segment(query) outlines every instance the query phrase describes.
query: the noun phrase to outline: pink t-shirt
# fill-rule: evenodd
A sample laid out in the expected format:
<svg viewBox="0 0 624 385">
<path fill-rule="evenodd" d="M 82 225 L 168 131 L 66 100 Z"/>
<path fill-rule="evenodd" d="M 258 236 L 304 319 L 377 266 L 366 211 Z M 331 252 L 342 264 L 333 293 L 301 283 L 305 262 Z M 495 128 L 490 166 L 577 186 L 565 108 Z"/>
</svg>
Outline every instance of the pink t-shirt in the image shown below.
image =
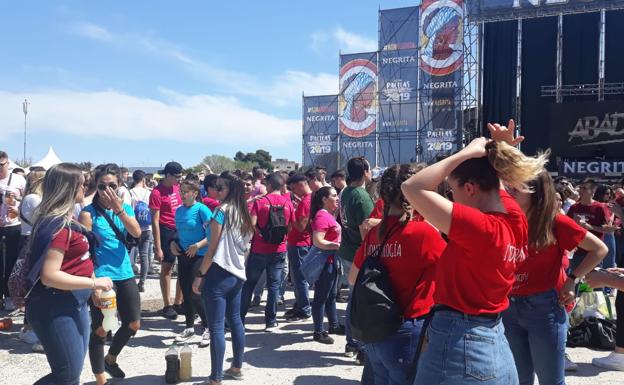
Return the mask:
<svg viewBox="0 0 624 385">
<path fill-rule="evenodd" d="M 160 184 L 152 190 L 149 201 L 149 208 L 151 209 L 160 211 L 159 224 L 171 229 L 176 229 L 175 220 L 175 213 L 178 207 L 183 203 L 179 191 L 179 185 L 175 185 L 168 187 Z"/>
<path fill-rule="evenodd" d="M 203 204 L 207 206 L 212 211 L 213 211 L 220 205 L 220 201 L 217 200 L 209 197 L 204 197 L 202 200 Z"/>
<path fill-rule="evenodd" d="M 304 246 L 311 246 L 311 236 L 310 232 L 306 229 L 302 232 L 296 229 L 293 224 L 292 230 L 288 234 L 288 245 L 301 247 Z M 294 218 L 295 221 L 298 221 L 305 217 L 309 217 L 310 213 L 311 203 L 311 194 L 308 194 L 303 197 L 301 201 L 298 205 L 295 211 Z"/>
<path fill-rule="evenodd" d="M 311 224 L 311 227 L 314 232 L 325 232 L 324 239 L 330 242 L 335 242 L 340 243 L 341 239 L 341 228 L 334 216 L 327 211 L 321 208 L 316 214 Z"/>
<path fill-rule="evenodd" d="M 267 225 L 269 214 L 269 209 L 271 205 L 276 206 L 284 206 L 284 214 L 287 226 L 294 220 L 294 210 L 290 199 L 278 194 L 269 194 L 254 201 L 251 211 L 251 216 L 257 217 L 257 224 L 255 233 L 252 242 L 251 252 L 258 254 L 269 254 L 286 252 L 286 237 L 284 237 L 284 241 L 280 244 L 272 244 L 265 241 L 262 237 L 259 230 Z"/>
</svg>

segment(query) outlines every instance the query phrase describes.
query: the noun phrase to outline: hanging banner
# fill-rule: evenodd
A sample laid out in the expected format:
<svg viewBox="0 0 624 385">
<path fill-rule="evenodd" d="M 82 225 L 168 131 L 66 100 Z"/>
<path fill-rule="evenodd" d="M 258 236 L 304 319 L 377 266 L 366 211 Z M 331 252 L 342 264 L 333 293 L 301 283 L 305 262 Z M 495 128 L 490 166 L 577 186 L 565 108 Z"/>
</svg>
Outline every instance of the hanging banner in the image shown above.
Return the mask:
<svg viewBox="0 0 624 385">
<path fill-rule="evenodd" d="M 376 156 L 377 150 L 376 141 L 378 100 L 377 102 L 377 80 L 378 72 L 376 51 L 371 53 L 363 53 L 340 55 L 340 70 L 339 74 L 340 92 L 338 100 L 338 118 L 340 134 L 340 154 L 341 164 L 345 164 L 351 158 L 357 156 L 365 156 L 371 164 L 376 164 Z"/>
<path fill-rule="evenodd" d="M 420 81 L 419 85 L 420 103 L 419 145 L 417 150 L 421 153 L 419 159 L 431 164 L 437 157 L 449 155 L 457 150 L 461 143 L 461 103 L 462 81 L 463 47 L 463 0 L 424 0 L 421 7 L 420 24 Z"/>
<path fill-rule="evenodd" d="M 418 43 L 419 29 L 419 7 L 410 7 L 379 11 L 380 50 L 379 59 L 379 166 L 384 167 L 399 163 L 409 163 L 416 161 L 417 133 L 417 102 L 419 67 Z"/>
<path fill-rule="evenodd" d="M 330 171 L 337 170 L 338 152 L 338 95 L 329 95 L 327 96 L 311 96 L 303 98 L 303 125 L 304 169 L 314 166 L 321 166 L 325 167 Z"/>
</svg>

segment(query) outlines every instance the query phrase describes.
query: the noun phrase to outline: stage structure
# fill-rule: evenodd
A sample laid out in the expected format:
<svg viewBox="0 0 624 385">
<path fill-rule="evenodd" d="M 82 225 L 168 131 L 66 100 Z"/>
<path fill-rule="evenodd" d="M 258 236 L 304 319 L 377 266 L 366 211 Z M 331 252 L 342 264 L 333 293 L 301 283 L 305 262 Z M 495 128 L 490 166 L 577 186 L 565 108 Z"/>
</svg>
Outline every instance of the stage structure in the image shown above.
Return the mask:
<svg viewBox="0 0 624 385">
<path fill-rule="evenodd" d="M 440 156 L 449 155 L 475 136 L 477 131 L 479 82 L 478 25 L 465 19 L 464 0 L 426 0 L 419 6 L 379 11 L 379 46 L 376 52 L 340 55 L 339 94 L 337 98 L 337 126 L 332 126 L 330 118 L 310 117 L 306 112 L 313 97 L 304 97 L 304 140 L 303 149 L 304 167 L 332 164 L 328 159 L 334 156 L 336 166 L 341 169 L 352 156 L 365 156 L 374 166 L 386 167 L 396 163 L 431 162 Z M 322 145 L 318 139 L 330 139 L 336 134 L 337 151 L 326 142 Z M 323 157 L 318 154 L 319 149 L 325 151 Z M 322 133 L 323 137 L 309 133 Z"/>
<path fill-rule="evenodd" d="M 518 132 L 528 137 L 520 147 L 530 155 L 550 147 L 552 151 L 551 171 L 572 177 L 621 178 L 624 172 L 624 53 L 624 0 L 571 0 L 567 1 L 509 0 L 477 0 L 469 2 L 468 17 L 480 31 L 479 50 L 482 54 L 482 93 L 478 104 L 484 107 L 477 126 L 482 130 L 485 122 L 504 122 L 513 116 L 518 124 Z"/>
</svg>

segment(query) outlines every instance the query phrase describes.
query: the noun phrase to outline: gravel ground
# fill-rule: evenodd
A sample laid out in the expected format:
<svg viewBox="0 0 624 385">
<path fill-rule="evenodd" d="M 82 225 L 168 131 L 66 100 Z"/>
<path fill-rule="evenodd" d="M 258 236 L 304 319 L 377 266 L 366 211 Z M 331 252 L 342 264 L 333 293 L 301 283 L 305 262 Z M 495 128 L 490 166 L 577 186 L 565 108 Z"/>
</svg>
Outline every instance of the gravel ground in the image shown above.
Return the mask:
<svg viewBox="0 0 624 385">
<path fill-rule="evenodd" d="M 241 383 L 261 385 L 280 385 L 284 384 L 307 385 L 354 385 L 359 383 L 362 367 L 355 365 L 354 360 L 343 356 L 345 337 L 337 337 L 335 345 L 323 345 L 312 341 L 312 322 L 287 323 L 282 321 L 279 328 L 274 334 L 267 334 L 262 331 L 264 323 L 262 308 L 255 308 L 248 316 L 247 326 L 251 330 L 247 333 L 244 369 L 245 380 Z M 159 285 L 156 277 L 147 281 L 142 300 L 142 328 L 122 352 L 119 358 L 120 367 L 127 373 L 127 379 L 115 382 L 124 385 L 164 384 L 165 361 L 164 357 L 166 349 L 173 341 L 175 335 L 183 329 L 183 316 L 174 322 L 160 317 L 157 313 L 161 306 Z M 31 347 L 18 339 L 18 333 L 22 318 L 14 318 L 15 324 L 11 332 L 0 332 L 0 385 L 11 385 L 31 384 L 50 371 L 44 354 L 31 353 Z M 591 365 L 591 359 L 608 353 L 579 348 L 567 350 L 573 360 L 579 364 L 578 372 L 569 374 L 566 379 L 567 385 L 607 385 L 624 384 L 624 373 L 605 371 Z M 210 370 L 209 348 L 200 348 L 196 345 L 201 337 L 197 336 L 188 342 L 193 348 L 193 380 L 182 384 L 199 384 L 206 380 Z M 95 384 L 87 358 L 81 378 L 84 384 Z M 232 357 L 230 341 L 228 336 L 225 368 Z M 287 303 L 292 303 L 293 294 L 291 290 L 287 294 Z M 339 304 L 339 316 L 344 314 L 344 304 Z M 0 317 L 5 317 L 7 312 L 0 312 Z M 283 315 L 283 309 L 279 309 L 278 316 Z"/>
</svg>

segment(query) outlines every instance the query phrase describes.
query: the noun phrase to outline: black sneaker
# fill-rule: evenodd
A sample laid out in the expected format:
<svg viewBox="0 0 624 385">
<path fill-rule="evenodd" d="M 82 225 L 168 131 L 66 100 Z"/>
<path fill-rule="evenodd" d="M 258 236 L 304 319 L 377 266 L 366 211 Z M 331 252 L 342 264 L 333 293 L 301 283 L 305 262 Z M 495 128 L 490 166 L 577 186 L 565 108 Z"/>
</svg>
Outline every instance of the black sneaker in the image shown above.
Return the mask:
<svg viewBox="0 0 624 385">
<path fill-rule="evenodd" d="M 165 318 L 169 319 L 174 320 L 178 317 L 178 313 L 174 310 L 172 306 L 167 306 L 162 309 L 162 316 Z"/>
<path fill-rule="evenodd" d="M 257 296 L 255 296 L 252 301 L 250 306 L 252 307 L 256 307 L 260 306 L 261 302 L 261 297 Z"/>
<path fill-rule="evenodd" d="M 125 378 L 125 373 L 122 371 L 117 363 L 110 364 L 105 360 L 104 364 L 105 368 L 105 371 L 110 374 L 113 378 L 121 378 L 121 379 Z"/>
<path fill-rule="evenodd" d="M 349 345 L 345 345 L 345 351 L 344 355 L 347 357 L 351 358 L 355 357 L 358 353 L 359 351 L 357 347 Z"/>
<path fill-rule="evenodd" d="M 108 344 L 112 343 L 113 339 L 113 336 L 112 331 L 108 331 L 106 336 L 105 343 Z"/>
<path fill-rule="evenodd" d="M 328 332 L 329 334 L 338 335 L 344 335 L 346 334 L 346 330 L 344 325 L 339 325 L 336 327 L 330 327 Z"/>
<path fill-rule="evenodd" d="M 275 322 L 266 326 L 264 331 L 268 333 L 270 333 L 276 331 L 278 327 L 279 326 L 277 322 Z"/>
<path fill-rule="evenodd" d="M 296 322 L 306 320 L 310 318 L 312 316 L 310 315 L 306 315 L 305 313 L 298 311 L 292 315 L 286 318 L 286 321 L 289 322 Z"/>
<path fill-rule="evenodd" d="M 138 291 L 141 293 L 145 291 L 144 287 L 144 283 L 143 282 L 139 282 L 137 285 L 138 287 Z"/>
<path fill-rule="evenodd" d="M 364 352 L 360 350 L 357 354 L 356 359 L 357 364 L 363 366 L 365 365 L 366 360 L 366 356 Z"/>
<path fill-rule="evenodd" d="M 348 303 L 348 297 L 346 296 L 337 296 L 336 298 L 336 302 L 339 303 Z"/>
<path fill-rule="evenodd" d="M 185 313 L 184 309 L 184 305 L 183 303 L 181 304 L 174 304 L 172 307 L 175 312 L 179 315 L 184 315 Z"/>
<path fill-rule="evenodd" d="M 328 332 L 324 331 L 319 333 L 315 332 L 313 338 L 314 341 L 325 344 L 332 344 L 334 343 L 334 339 L 328 335 Z"/>
<path fill-rule="evenodd" d="M 288 318 L 296 314 L 299 310 L 293 307 L 294 308 L 292 308 L 288 310 L 284 313 L 284 318 Z"/>
</svg>

